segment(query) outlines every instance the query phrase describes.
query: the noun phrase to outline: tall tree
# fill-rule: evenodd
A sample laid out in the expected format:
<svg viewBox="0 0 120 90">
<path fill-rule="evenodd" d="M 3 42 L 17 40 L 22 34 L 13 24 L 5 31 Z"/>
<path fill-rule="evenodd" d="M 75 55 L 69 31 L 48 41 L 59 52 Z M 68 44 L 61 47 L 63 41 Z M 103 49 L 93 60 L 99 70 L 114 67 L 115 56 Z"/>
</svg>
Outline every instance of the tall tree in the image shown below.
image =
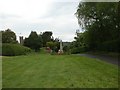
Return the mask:
<svg viewBox="0 0 120 90">
<path fill-rule="evenodd" d="M 114 44 L 115 43 L 117 44 L 118 39 L 120 31 L 118 29 L 118 21 L 119 23 L 118 19 L 119 17 L 118 12 L 119 10 L 118 6 L 118 2 L 81 2 L 83 3 L 79 3 L 78 8 L 76 14 L 76 15 L 78 19 L 79 25 L 85 30 L 84 34 L 85 36 L 85 40 L 89 47 L 89 48 L 94 49 L 102 48 L 104 47 L 104 48 L 108 45 L 109 46 Z M 114 51 L 116 48 L 117 50 L 117 46 L 113 46 L 115 47 L 114 49 L 114 50 L 112 48 L 110 47 L 108 51 L 111 50 L 113 50 Z M 105 45 L 105 47 L 104 46 Z"/>
<path fill-rule="evenodd" d="M 0 31 L 2 34 L 2 43 L 17 43 L 16 36 L 16 34 L 12 31 L 9 29 L 8 29 L 4 31 Z"/>
<path fill-rule="evenodd" d="M 36 51 L 40 51 L 39 50 L 42 46 L 42 40 L 40 36 L 38 36 L 38 34 L 34 31 L 32 31 L 29 36 L 28 38 L 25 38 L 24 43 L 25 46 L 29 47 L 34 50 Z"/>
<path fill-rule="evenodd" d="M 52 32 L 48 31 L 44 32 L 43 32 L 42 36 L 41 34 L 43 41 L 43 46 L 46 46 L 46 43 L 52 41 Z"/>
</svg>

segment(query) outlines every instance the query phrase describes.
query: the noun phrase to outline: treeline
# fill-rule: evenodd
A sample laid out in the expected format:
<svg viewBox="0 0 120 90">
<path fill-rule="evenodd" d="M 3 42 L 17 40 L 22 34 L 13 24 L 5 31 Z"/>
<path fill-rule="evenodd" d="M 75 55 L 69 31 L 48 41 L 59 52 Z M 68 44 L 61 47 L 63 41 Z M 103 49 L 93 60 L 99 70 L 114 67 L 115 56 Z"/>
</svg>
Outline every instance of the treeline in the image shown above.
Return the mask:
<svg viewBox="0 0 120 90">
<path fill-rule="evenodd" d="M 0 31 L 1 41 L 0 43 L 3 43 L 1 44 L 0 45 L 1 45 L 3 46 L 0 46 L 1 48 L 0 47 L 1 50 L 0 55 L 7 56 L 12 56 L 23 55 L 31 52 L 32 50 L 30 48 L 23 46 L 19 44 L 16 38 L 16 34 L 12 31 L 9 29 L 8 29 L 4 31 Z"/>
<path fill-rule="evenodd" d="M 38 34 L 34 31 L 32 31 L 29 36 L 28 38 L 25 38 L 24 43 L 23 45 L 28 47 L 36 51 L 39 51 L 41 47 L 50 47 L 50 49 L 51 49 L 55 52 L 57 52 L 59 48 L 59 39 L 57 38 L 53 39 L 55 38 L 51 35 L 54 34 L 50 31 L 47 31 L 40 34 Z"/>
<path fill-rule="evenodd" d="M 78 6 L 78 8 L 75 14 L 78 20 L 80 27 L 82 27 L 83 31 L 84 32 L 79 32 L 79 30 L 78 29 L 76 33 L 77 37 L 75 37 L 75 41 L 74 41 L 69 45 L 63 47 L 64 51 L 72 53 L 79 53 L 89 51 L 98 51 L 115 52 L 119 52 L 120 50 L 119 45 L 120 47 L 120 28 L 119 30 L 120 24 L 120 2 L 80 2 Z M 60 47 L 59 39 L 57 38 L 54 39 L 53 35 L 52 37 L 52 32 L 48 32 L 48 31 L 38 34 L 34 31 L 32 31 L 28 37 L 23 40 L 24 42 L 23 46 L 27 47 L 32 50 L 36 51 L 36 52 L 40 50 L 41 47 L 51 47 L 49 48 L 53 50 L 53 52 L 58 52 L 58 51 Z M 16 39 L 16 34 L 12 31 L 9 28 L 8 30 L 2 31 L 0 31 L 1 34 L 0 35 L 2 35 L 2 43 L 7 43 L 18 44 L 18 42 Z M 24 50 L 27 51 L 31 51 L 29 50 Z M 4 48 L 3 50 L 5 50 Z"/>
<path fill-rule="evenodd" d="M 73 53 L 77 53 L 87 51 L 100 51 L 115 52 L 119 52 L 120 50 L 119 46 L 120 46 L 120 13 L 120 2 L 80 2 L 78 6 L 77 12 L 74 14 L 77 16 L 80 27 L 82 27 L 83 31 L 82 33 L 78 32 L 77 33 L 77 37 L 75 37 L 75 41 L 73 42 L 72 43 Z"/>
<path fill-rule="evenodd" d="M 27 38 L 23 39 L 23 43 L 20 44 L 20 42 L 19 44 L 16 38 L 16 35 L 12 30 L 8 29 L 4 31 L 0 31 L 0 35 L 2 38 L 1 43 L 2 41 L 2 53 L 0 54 L 10 56 L 19 55 L 20 55 L 28 53 L 32 51 L 36 51 L 34 52 L 40 51 L 40 48 L 45 47 L 51 47 L 49 48 L 53 50 L 53 52 L 57 52 L 59 49 L 59 39 L 57 38 L 54 39 L 52 35 L 52 32 L 48 31 L 38 34 L 37 35 L 36 31 L 31 31 L 30 35 Z"/>
</svg>

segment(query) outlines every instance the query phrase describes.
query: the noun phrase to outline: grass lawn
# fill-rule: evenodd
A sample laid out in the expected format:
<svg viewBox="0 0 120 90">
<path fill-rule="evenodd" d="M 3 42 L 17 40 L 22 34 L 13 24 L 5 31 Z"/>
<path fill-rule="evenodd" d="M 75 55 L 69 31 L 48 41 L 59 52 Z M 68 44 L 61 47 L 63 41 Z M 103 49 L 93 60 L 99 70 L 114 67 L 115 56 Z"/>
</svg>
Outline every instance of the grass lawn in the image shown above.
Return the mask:
<svg viewBox="0 0 120 90">
<path fill-rule="evenodd" d="M 118 67 L 114 65 L 95 59 L 93 59 L 76 55 L 53 55 L 45 54 L 33 53 L 35 54 L 31 54 L 24 56 L 4 57 L 3 56 L 2 65 L 2 71 L 3 78 L 2 76 L 3 84 L 3 88 L 117 88 L 118 86 Z"/>
</svg>

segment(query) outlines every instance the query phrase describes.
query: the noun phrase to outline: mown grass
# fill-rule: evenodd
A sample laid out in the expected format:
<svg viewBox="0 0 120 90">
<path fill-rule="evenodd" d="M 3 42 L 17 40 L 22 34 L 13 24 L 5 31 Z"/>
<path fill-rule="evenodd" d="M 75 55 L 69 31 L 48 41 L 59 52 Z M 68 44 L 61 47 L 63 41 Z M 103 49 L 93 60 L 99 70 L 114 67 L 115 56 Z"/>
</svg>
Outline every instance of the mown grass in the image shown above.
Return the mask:
<svg viewBox="0 0 120 90">
<path fill-rule="evenodd" d="M 3 78 L 2 76 L 3 88 L 117 88 L 118 86 L 118 67 L 114 65 L 95 59 L 93 59 L 85 57 L 73 55 L 53 55 L 45 54 L 33 53 L 35 54 L 31 54 L 24 56 L 4 57 L 3 56 L 2 64 Z"/>
</svg>

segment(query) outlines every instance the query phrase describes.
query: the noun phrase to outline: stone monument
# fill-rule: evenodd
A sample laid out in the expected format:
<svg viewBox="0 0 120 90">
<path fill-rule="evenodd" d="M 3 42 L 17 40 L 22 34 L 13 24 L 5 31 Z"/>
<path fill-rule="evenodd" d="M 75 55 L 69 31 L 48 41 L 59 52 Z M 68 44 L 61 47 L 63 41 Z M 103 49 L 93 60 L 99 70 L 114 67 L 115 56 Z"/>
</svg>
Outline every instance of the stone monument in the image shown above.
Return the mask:
<svg viewBox="0 0 120 90">
<path fill-rule="evenodd" d="M 60 40 L 60 48 L 58 52 L 58 54 L 63 54 L 63 49 L 62 40 Z"/>
</svg>

